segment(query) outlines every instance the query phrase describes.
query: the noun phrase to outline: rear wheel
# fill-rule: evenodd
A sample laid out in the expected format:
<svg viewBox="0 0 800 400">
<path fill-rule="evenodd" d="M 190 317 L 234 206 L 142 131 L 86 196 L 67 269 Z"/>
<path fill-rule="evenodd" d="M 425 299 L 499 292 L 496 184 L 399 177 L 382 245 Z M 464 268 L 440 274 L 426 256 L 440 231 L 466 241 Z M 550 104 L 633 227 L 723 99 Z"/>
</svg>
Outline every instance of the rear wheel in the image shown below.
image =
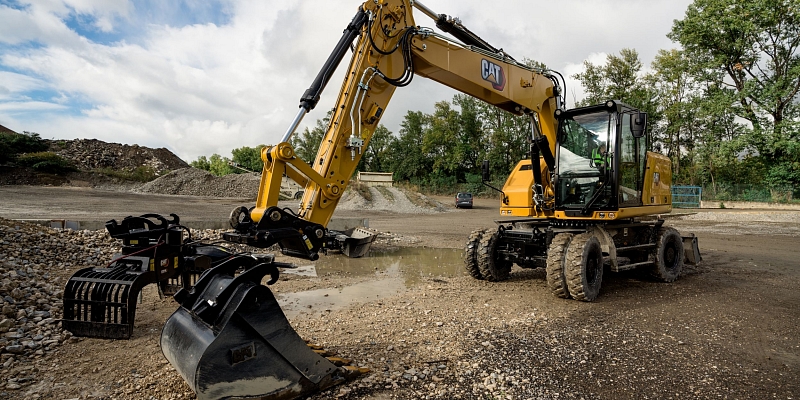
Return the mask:
<svg viewBox="0 0 800 400">
<path fill-rule="evenodd" d="M 662 227 L 659 233 L 656 250 L 651 256 L 655 264 L 651 270 L 651 274 L 658 279 L 664 282 L 673 282 L 679 277 L 683 266 L 684 254 L 683 241 L 678 231 L 673 228 L 666 227 Z"/>
<path fill-rule="evenodd" d="M 588 302 L 592 301 L 598 296 L 601 286 L 603 271 L 603 258 L 602 249 L 599 240 L 589 232 L 575 236 L 572 240 L 567 251 L 565 263 L 566 275 L 568 287 L 570 294 L 574 299 Z"/>
<path fill-rule="evenodd" d="M 479 229 L 472 232 L 465 247 L 464 261 L 467 272 L 475 279 L 483 280 L 484 278 L 480 271 L 478 264 L 478 248 L 483 235 L 486 230 L 484 229 Z"/>
<path fill-rule="evenodd" d="M 548 286 L 555 296 L 566 299 L 570 298 L 566 278 L 564 266 L 565 258 L 567 249 L 573 237 L 572 233 L 561 233 L 554 237 L 547 251 L 546 278 Z"/>
<path fill-rule="evenodd" d="M 497 246 L 499 239 L 499 235 L 498 231 L 491 232 L 485 231 L 479 241 L 478 248 L 478 264 L 480 272 L 484 279 L 492 282 L 506 280 L 509 276 L 512 265 L 512 261 L 503 260 L 498 257 Z"/>
</svg>

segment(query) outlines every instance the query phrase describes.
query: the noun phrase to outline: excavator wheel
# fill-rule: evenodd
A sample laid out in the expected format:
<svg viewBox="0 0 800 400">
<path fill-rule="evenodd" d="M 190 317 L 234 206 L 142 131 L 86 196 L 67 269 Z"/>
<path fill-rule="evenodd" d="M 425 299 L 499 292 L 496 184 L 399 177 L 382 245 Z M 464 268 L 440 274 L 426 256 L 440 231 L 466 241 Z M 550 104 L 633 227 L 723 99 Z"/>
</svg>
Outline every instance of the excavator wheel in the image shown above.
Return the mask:
<svg viewBox="0 0 800 400">
<path fill-rule="evenodd" d="M 664 282 L 673 282 L 679 277 L 684 263 L 684 251 L 683 240 L 678 231 L 670 227 L 661 227 L 657 242 L 657 246 L 650 259 L 654 261 L 654 265 L 651 271 L 651 275 Z"/>
<path fill-rule="evenodd" d="M 480 243 L 480 241 L 486 229 L 479 229 L 472 232 L 469 237 L 467 244 L 465 247 L 464 261 L 467 272 L 474 278 L 480 280 L 484 280 L 484 276 L 482 274 L 478 265 L 478 250 Z"/>
<path fill-rule="evenodd" d="M 486 231 L 479 240 L 477 253 L 478 259 L 478 265 L 482 276 L 487 280 L 493 282 L 505 280 L 509 277 L 511 268 L 513 264 L 511 261 L 503 260 L 498 258 L 497 249 L 497 245 L 499 237 L 499 231 L 490 232 Z"/>
<path fill-rule="evenodd" d="M 601 246 L 599 240 L 590 233 L 585 233 L 573 237 L 566 254 L 565 263 L 565 269 L 568 288 L 571 296 L 575 299 L 581 301 L 591 302 L 598 296 L 601 286 L 603 271 L 603 255 Z"/>
<path fill-rule="evenodd" d="M 546 278 L 548 286 L 555 296 L 567 299 L 571 297 L 568 290 L 565 269 L 565 264 L 567 249 L 573 238 L 573 234 L 569 233 L 561 233 L 554 237 L 548 249 L 547 255 Z"/>
</svg>

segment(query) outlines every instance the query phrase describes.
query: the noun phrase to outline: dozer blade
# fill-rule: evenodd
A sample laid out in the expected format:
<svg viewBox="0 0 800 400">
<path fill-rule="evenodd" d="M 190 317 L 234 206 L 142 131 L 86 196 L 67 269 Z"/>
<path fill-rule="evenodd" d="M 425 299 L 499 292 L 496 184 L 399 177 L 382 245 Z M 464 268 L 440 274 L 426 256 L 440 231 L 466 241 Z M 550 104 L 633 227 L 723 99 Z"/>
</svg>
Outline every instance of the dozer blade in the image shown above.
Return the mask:
<svg viewBox="0 0 800 400">
<path fill-rule="evenodd" d="M 235 276 L 241 260 L 241 256 L 208 270 L 192 289 L 181 291 L 174 296 L 181 305 L 166 322 L 161 335 L 161 347 L 165 356 L 195 392 L 198 399 L 258 398 L 267 399 L 291 399 L 318 391 L 340 383 L 359 374 L 350 369 L 339 367 L 314 352 L 292 328 L 271 291 L 259 283 L 264 275 L 272 274 L 272 282 L 277 281 L 278 263 L 263 263 L 254 266 Z"/>
<path fill-rule="evenodd" d="M 684 262 L 690 265 L 697 265 L 702 259 L 701 255 L 699 250 L 698 239 L 693 233 L 688 236 L 683 236 L 682 239 L 684 246 L 684 251 L 685 255 Z"/>
</svg>

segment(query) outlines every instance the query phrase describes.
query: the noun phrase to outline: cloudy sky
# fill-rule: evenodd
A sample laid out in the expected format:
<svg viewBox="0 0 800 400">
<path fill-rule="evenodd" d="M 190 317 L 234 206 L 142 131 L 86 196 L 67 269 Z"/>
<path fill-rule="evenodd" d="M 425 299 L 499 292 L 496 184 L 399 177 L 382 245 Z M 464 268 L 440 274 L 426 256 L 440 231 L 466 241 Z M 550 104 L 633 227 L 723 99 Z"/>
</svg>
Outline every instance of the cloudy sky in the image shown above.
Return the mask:
<svg viewBox="0 0 800 400">
<path fill-rule="evenodd" d="M 293 1 L 257 0 L 0 0 L 0 124 L 17 131 L 36 131 L 44 138 L 66 139 L 83 138 L 167 148 L 188 161 L 214 153 L 229 155 L 232 148 L 278 142 L 296 113 L 300 96 L 308 87 L 361 2 L 357 0 L 315 0 Z M 690 0 L 492 0 L 422 0 L 424 4 L 436 12 L 459 17 L 465 25 L 491 43 L 519 59 L 526 57 L 540 61 L 568 76 L 580 71 L 584 59 L 598 63 L 625 47 L 637 49 L 644 64 L 649 64 L 658 50 L 677 47 L 666 38 L 674 20 L 682 18 Z M 432 111 L 434 101 L 451 99 L 456 92 L 420 77 L 407 87 L 397 91 L 381 122 L 395 133 L 407 110 Z M 302 126 L 311 125 L 333 106 L 346 60 L 314 111 L 306 116 Z M 582 89 L 568 78 L 568 100 L 581 97 Z M 431 20 L 417 12 L 418 25 L 434 26 Z"/>
</svg>

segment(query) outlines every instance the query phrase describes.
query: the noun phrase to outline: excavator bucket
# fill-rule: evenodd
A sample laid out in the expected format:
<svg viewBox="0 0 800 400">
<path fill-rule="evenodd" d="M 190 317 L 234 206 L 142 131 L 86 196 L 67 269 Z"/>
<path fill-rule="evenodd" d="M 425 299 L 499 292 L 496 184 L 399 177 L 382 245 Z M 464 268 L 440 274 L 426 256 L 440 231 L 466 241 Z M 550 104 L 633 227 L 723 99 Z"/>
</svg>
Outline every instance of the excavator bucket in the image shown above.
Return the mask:
<svg viewBox="0 0 800 400">
<path fill-rule="evenodd" d="M 358 258 L 363 256 L 368 252 L 371 245 L 377 237 L 377 235 L 364 229 L 358 228 L 354 228 L 343 232 L 331 230 L 328 231 L 329 236 L 333 239 L 328 241 L 329 248 L 333 250 L 339 250 L 348 257 L 353 258 Z"/>
<path fill-rule="evenodd" d="M 309 394 L 343 382 L 364 372 L 350 367 L 337 367 L 334 363 L 319 355 L 293 330 L 271 291 L 259 282 L 269 273 L 272 277 L 271 284 L 278 279 L 278 266 L 287 267 L 291 265 L 272 262 L 254 264 L 244 256 L 238 256 L 207 271 L 190 290 L 180 290 L 174 297 L 181 305 L 167 321 L 162 331 L 160 343 L 165 356 L 195 392 L 199 400 L 232 398 L 290 399 Z"/>
</svg>

